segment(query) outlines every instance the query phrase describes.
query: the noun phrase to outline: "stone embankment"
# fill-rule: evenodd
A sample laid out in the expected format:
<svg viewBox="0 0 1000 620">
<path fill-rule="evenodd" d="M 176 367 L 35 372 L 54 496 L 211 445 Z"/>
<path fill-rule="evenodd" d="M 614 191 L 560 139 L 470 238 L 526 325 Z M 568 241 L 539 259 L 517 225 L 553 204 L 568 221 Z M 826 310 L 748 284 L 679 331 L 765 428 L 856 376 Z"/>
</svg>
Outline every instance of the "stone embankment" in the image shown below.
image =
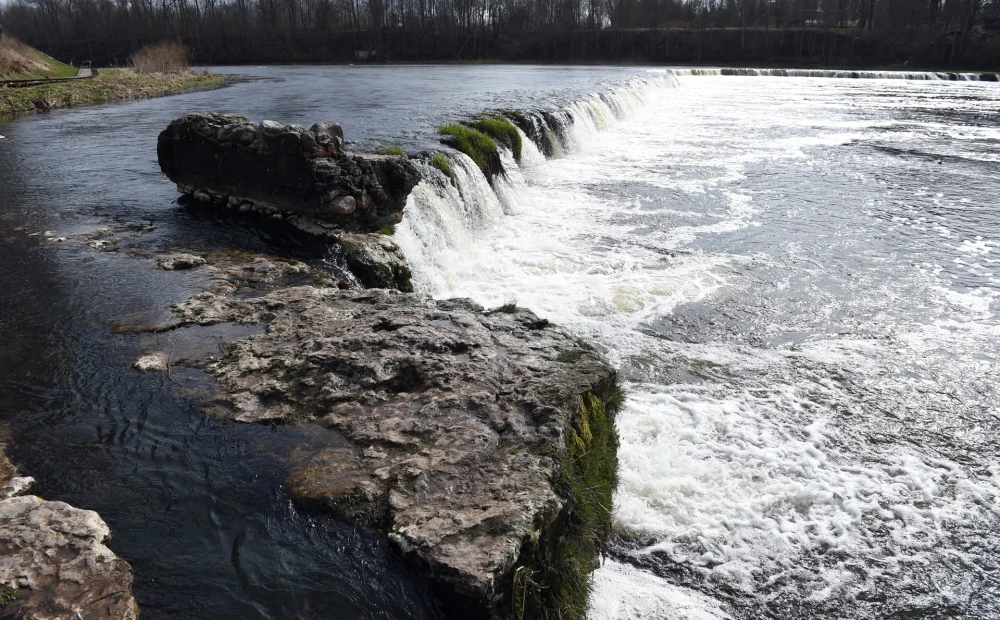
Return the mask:
<svg viewBox="0 0 1000 620">
<path fill-rule="evenodd" d="M 398 222 L 410 191 L 420 179 L 415 168 L 405 157 L 344 152 L 344 131 L 338 123 L 318 122 L 309 129 L 295 125 L 284 126 L 268 119 L 258 124 L 243 116 L 222 114 L 190 114 L 172 122 L 158 137 L 158 155 L 161 169 L 183 192 L 204 200 L 211 200 L 251 209 L 313 216 L 335 229 L 372 232 L 382 225 Z"/>
<path fill-rule="evenodd" d="M 0 446 L 0 617 L 63 620 L 136 620 L 139 611 L 131 592 L 132 576 L 130 566 L 103 544 L 110 538 L 110 530 L 96 512 L 79 509 L 62 502 L 44 500 L 35 496 L 21 495 L 33 482 L 31 478 L 19 476 Z"/>
</svg>

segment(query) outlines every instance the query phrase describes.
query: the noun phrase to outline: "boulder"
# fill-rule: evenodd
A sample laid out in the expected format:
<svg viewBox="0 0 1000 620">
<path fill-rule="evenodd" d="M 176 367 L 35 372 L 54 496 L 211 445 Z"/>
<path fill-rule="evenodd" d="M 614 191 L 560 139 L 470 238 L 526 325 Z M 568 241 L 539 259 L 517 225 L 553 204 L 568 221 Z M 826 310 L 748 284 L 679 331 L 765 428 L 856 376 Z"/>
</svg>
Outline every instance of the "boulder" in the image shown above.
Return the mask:
<svg viewBox="0 0 1000 620">
<path fill-rule="evenodd" d="M 419 180 L 417 169 L 405 158 L 343 152 L 343 130 L 337 123 L 317 123 L 309 130 L 297 125 L 285 126 L 267 119 L 256 125 L 244 115 L 210 114 L 188 114 L 174 121 L 159 135 L 157 149 L 161 170 L 185 193 L 200 201 L 280 212 L 283 217 L 293 214 L 328 220 L 342 230 L 368 232 L 378 231 L 380 218 L 399 220 L 408 195 Z"/>
<path fill-rule="evenodd" d="M 225 393 L 212 401 L 222 407 L 218 414 L 240 422 L 316 424 L 315 441 L 300 444 L 288 462 L 287 486 L 298 501 L 324 507 L 355 523 L 383 531 L 425 576 L 451 618 L 569 617 L 566 599 L 585 600 L 587 577 L 609 532 L 611 497 L 616 480 L 615 372 L 593 348 L 528 311 L 509 307 L 490 312 L 468 300 L 436 301 L 424 295 L 387 290 L 345 291 L 330 287 L 295 286 L 252 298 L 206 291 L 173 308 L 184 324 L 240 323 L 266 325 L 266 330 L 230 344 L 228 355 L 204 363 Z"/>
<path fill-rule="evenodd" d="M 365 234 L 345 234 L 338 237 L 337 242 L 343 252 L 344 259 L 349 269 L 366 288 L 379 288 L 394 289 L 406 292 L 412 292 L 411 271 L 398 245 L 388 236 L 378 233 L 369 233 Z"/>
</svg>

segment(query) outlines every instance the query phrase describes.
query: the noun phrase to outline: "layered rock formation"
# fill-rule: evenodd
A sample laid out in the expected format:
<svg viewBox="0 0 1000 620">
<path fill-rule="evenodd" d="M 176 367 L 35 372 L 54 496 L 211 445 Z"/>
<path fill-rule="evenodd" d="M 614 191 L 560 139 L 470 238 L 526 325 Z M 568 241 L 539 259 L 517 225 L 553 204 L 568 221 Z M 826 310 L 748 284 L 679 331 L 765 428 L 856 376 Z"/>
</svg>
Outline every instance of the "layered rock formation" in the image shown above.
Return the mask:
<svg viewBox="0 0 1000 620">
<path fill-rule="evenodd" d="M 136 620 L 139 611 L 131 592 L 132 577 L 130 566 L 103 545 L 110 537 L 110 530 L 96 512 L 75 508 L 63 502 L 46 501 L 36 496 L 16 496 L 32 482 L 30 478 L 16 477 L 16 471 L 0 448 L 0 617 L 54 620 Z"/>
<path fill-rule="evenodd" d="M 415 168 L 405 157 L 351 153 L 343 151 L 343 129 L 336 123 L 317 123 L 307 130 L 297 125 L 283 126 L 270 120 L 255 124 L 248 117 L 225 114 L 189 114 L 172 122 L 158 137 L 157 152 L 161 169 L 183 192 L 203 201 L 214 202 L 243 210 L 258 210 L 329 230 L 374 232 L 384 225 L 398 222 L 410 191 L 420 179 Z"/>
<path fill-rule="evenodd" d="M 406 557 L 423 571 L 450 618 L 582 618 L 586 610 L 587 579 L 610 532 L 612 496 L 617 477 L 617 440 L 613 421 L 620 399 L 614 371 L 593 348 L 528 311 L 509 306 L 490 312 L 468 300 L 439 301 L 412 292 L 409 268 L 392 238 L 372 232 L 385 223 L 398 221 L 408 193 L 419 179 L 407 158 L 344 154 L 340 126 L 325 124 L 306 129 L 226 115 L 202 114 L 177 119 L 160 136 L 158 150 L 162 171 L 196 199 L 284 219 L 306 231 L 335 238 L 345 264 L 367 291 L 344 290 L 320 275 L 307 284 L 276 280 L 247 292 L 240 289 L 246 267 L 235 257 L 207 262 L 226 284 L 173 307 L 180 320 L 172 328 L 230 322 L 264 326 L 264 330 L 229 344 L 228 355 L 192 363 L 214 374 L 223 393 L 212 399 L 218 414 L 239 422 L 314 424 L 322 429 L 294 452 L 288 465 L 287 487 L 300 502 L 328 508 L 342 517 L 386 533 Z M 184 254 L 161 258 L 160 267 L 170 270 L 201 265 Z M 282 267 L 258 256 L 251 261 L 255 271 L 281 273 Z M 136 362 L 153 370 L 157 357 Z"/>
<path fill-rule="evenodd" d="M 344 291 L 318 285 L 275 289 L 262 297 L 242 298 L 231 291 L 202 293 L 175 308 L 183 324 L 260 323 L 267 330 L 232 344 L 228 355 L 206 364 L 227 394 L 215 401 L 227 405 L 220 414 L 241 422 L 315 423 L 326 429 L 330 439 L 300 446 L 291 460 L 287 484 L 299 501 L 326 506 L 343 517 L 386 532 L 407 558 L 421 568 L 453 618 L 532 617 L 557 610 L 565 617 L 579 617 L 563 609 L 572 595 L 585 602 L 586 577 L 608 532 L 617 445 L 613 429 L 615 372 L 591 347 L 526 310 L 487 311 L 469 300 L 435 301 L 423 295 L 384 290 Z"/>
</svg>

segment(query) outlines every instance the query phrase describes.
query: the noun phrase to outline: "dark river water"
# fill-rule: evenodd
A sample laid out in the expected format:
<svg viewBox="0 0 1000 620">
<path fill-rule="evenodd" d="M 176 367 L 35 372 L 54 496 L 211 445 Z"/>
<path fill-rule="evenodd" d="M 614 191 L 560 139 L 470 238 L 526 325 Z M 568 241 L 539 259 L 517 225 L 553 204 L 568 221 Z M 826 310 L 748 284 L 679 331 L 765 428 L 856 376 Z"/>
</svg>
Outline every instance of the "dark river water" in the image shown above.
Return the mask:
<svg viewBox="0 0 1000 620">
<path fill-rule="evenodd" d="M 616 551 L 594 577 L 593 618 L 1000 618 L 1000 391 L 997 387 L 1000 277 L 1000 87 L 991 83 L 669 75 L 639 68 L 483 67 L 281 67 L 226 69 L 265 78 L 219 90 L 122 105 L 83 108 L 0 123 L 0 417 L 13 436 L 12 458 L 37 481 L 36 494 L 98 511 L 114 532 L 110 547 L 134 566 L 136 597 L 145 618 L 435 618 L 435 602 L 382 539 L 294 507 L 281 485 L 283 457 L 308 437 L 308 429 L 235 425 L 201 411 L 210 380 L 193 371 L 141 374 L 130 363 L 148 349 L 202 357 L 241 331 L 231 327 L 152 334 L 118 333 L 114 326 L 154 324 L 169 317 L 166 307 L 202 288 L 204 275 L 162 272 L 146 257 L 164 249 L 262 251 L 327 265 L 325 248 L 291 233 L 182 206 L 156 164 L 156 135 L 174 118 L 190 111 L 226 111 L 302 125 L 337 119 L 359 149 L 397 141 L 412 151 L 435 146 L 435 126 L 490 108 L 560 106 L 576 121 L 562 135 L 558 157 L 546 160 L 530 144 L 520 167 L 508 157 L 509 179 L 492 190 L 469 163 L 456 157 L 459 185 L 425 183 L 415 189 L 396 237 L 414 268 L 418 289 L 438 297 L 468 296 L 490 306 L 514 300 L 602 345 L 628 383 L 629 399 L 619 421 L 622 472 L 616 503 Z M 122 250 L 102 253 L 85 245 L 87 232 L 111 227 Z"/>
</svg>

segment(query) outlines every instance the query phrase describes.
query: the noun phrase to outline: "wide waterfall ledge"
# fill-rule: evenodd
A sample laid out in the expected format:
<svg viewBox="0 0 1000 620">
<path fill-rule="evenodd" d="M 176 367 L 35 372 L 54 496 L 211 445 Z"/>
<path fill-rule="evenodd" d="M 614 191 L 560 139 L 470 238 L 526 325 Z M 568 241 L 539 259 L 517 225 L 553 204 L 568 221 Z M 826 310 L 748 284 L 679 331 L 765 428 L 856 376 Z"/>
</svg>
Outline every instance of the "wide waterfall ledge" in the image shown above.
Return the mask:
<svg viewBox="0 0 1000 620">
<path fill-rule="evenodd" d="M 285 486 L 298 502 L 384 534 L 427 581 L 447 615 L 456 618 L 585 617 L 590 577 L 611 535 L 611 509 L 618 469 L 615 418 L 622 402 L 615 371 L 598 350 L 563 329 L 513 304 L 489 310 L 467 299 L 438 300 L 411 291 L 408 269 L 391 237 L 376 230 L 399 221 L 408 195 L 422 177 L 440 185 L 449 183 L 433 160 L 412 162 L 400 155 L 346 154 L 340 125 L 324 122 L 308 129 L 220 114 L 196 114 L 177 119 L 159 137 L 158 154 L 162 169 L 191 199 L 284 220 L 335 239 L 365 290 L 345 290 L 335 278 L 292 260 L 246 254 L 173 254 L 159 257 L 160 269 L 212 272 L 202 292 L 172 307 L 176 322 L 154 327 L 158 332 L 234 324 L 260 327 L 244 338 L 227 340 L 222 356 L 171 362 L 204 370 L 214 377 L 219 391 L 206 406 L 219 417 L 242 423 L 309 425 L 316 440 L 299 446 L 288 460 Z M 140 370 L 169 372 L 171 359 L 153 351 L 135 362 Z M 457 154 L 455 175 L 472 172 Z"/>
</svg>

